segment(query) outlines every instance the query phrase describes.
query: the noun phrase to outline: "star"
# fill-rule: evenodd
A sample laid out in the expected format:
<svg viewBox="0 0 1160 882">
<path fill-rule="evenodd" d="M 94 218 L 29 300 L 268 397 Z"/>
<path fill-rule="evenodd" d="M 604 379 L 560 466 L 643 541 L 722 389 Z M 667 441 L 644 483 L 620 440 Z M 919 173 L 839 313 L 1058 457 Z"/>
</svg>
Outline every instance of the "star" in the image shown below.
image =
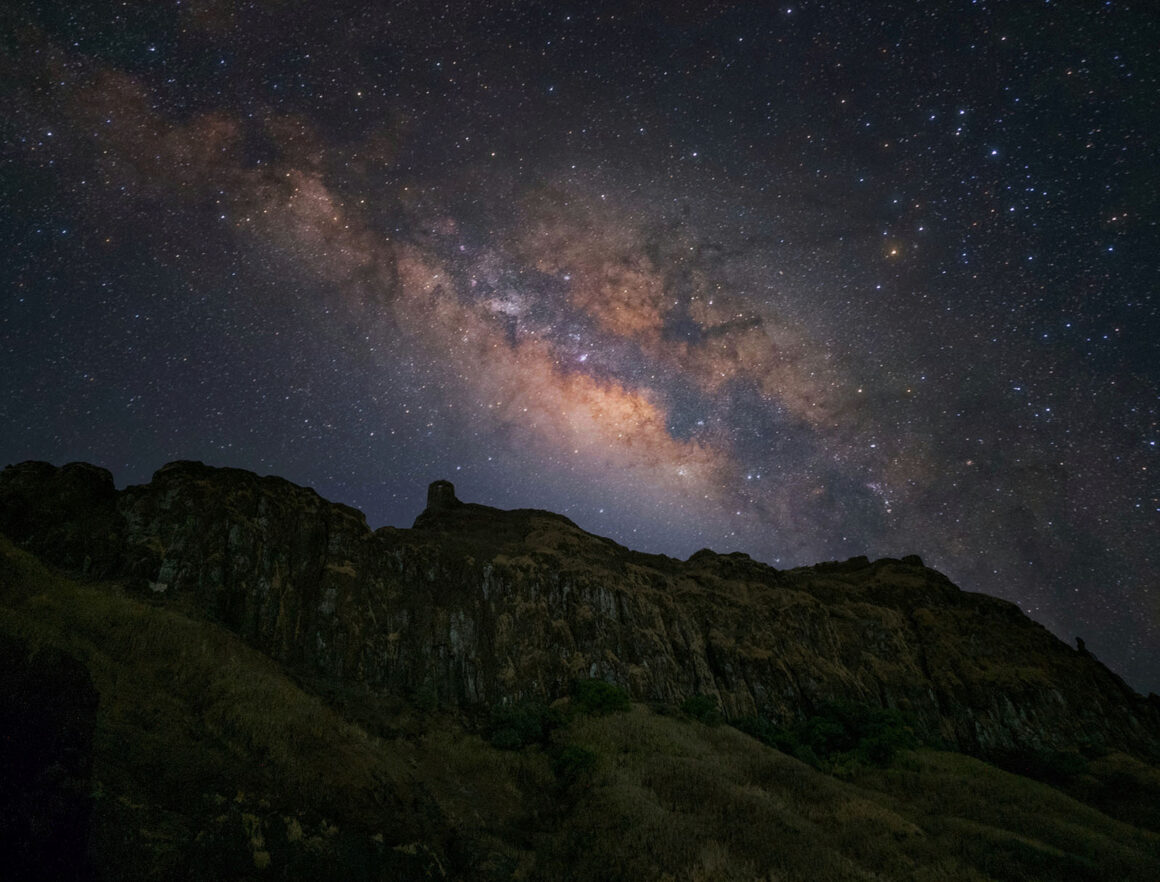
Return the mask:
<svg viewBox="0 0 1160 882">
<path fill-rule="evenodd" d="M 942 0 L 891 14 L 892 41 L 866 25 L 864 5 L 841 0 L 826 7 L 735 4 L 564 15 L 533 5 L 510 18 L 465 5 L 453 21 L 418 5 L 382 12 L 356 4 L 341 18 L 308 4 L 220 17 L 179 3 L 132 30 L 94 14 L 75 27 L 33 3 L 18 6 L 3 97 L 12 148 L 6 156 L 5 245 L 0 462 L 92 460 L 131 484 L 178 457 L 277 473 L 365 511 L 371 524 L 409 525 L 422 487 L 454 471 L 462 497 L 498 506 L 566 510 L 576 523 L 643 550 L 682 556 L 714 544 L 787 567 L 845 556 L 918 554 L 966 588 L 1007 597 L 1066 639 L 1081 630 L 1092 650 L 1137 688 L 1160 691 L 1160 612 L 1149 592 L 1159 579 L 1156 474 L 1160 316 L 1154 303 L 1151 154 L 1148 11 L 1110 6 L 1097 22 L 1059 3 L 1017 10 Z M 1068 33 L 1084 58 L 1067 53 L 1049 34 Z"/>
</svg>

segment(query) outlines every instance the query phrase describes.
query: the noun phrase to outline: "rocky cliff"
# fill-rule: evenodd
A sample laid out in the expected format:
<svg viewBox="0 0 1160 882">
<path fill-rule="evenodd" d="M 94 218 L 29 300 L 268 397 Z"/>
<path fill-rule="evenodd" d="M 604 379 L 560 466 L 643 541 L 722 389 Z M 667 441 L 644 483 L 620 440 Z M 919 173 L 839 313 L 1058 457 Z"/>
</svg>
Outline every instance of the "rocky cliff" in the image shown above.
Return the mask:
<svg viewBox="0 0 1160 882">
<path fill-rule="evenodd" d="M 183 461 L 163 466 L 148 484 L 116 490 L 109 472 L 90 465 L 28 462 L 6 468 L 0 476 L 0 533 L 57 567 L 93 578 L 122 580 L 128 589 L 221 623 L 290 669 L 387 692 L 421 694 L 444 705 L 465 706 L 562 695 L 576 677 L 598 677 L 622 686 L 637 700 L 676 703 L 697 693 L 715 697 L 728 717 L 759 715 L 787 723 L 834 699 L 895 708 L 908 712 L 924 736 L 976 754 L 1044 748 L 1107 747 L 1153 756 L 1160 752 L 1160 699 L 1140 697 L 1088 653 L 1070 648 L 1006 601 L 963 591 L 916 558 L 846 561 L 781 572 L 742 555 L 700 551 L 686 561 L 639 553 L 582 530 L 563 516 L 532 510 L 505 511 L 459 501 L 448 481 L 431 484 L 427 506 L 411 529 L 369 529 L 362 514 L 281 479 Z"/>
</svg>

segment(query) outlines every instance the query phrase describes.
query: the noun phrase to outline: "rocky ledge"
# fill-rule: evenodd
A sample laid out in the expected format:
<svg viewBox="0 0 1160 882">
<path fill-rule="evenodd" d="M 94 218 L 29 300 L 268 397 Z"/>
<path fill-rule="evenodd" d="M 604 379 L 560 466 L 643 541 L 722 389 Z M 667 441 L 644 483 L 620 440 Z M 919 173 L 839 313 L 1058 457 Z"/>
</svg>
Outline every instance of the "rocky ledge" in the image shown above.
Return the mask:
<svg viewBox="0 0 1160 882">
<path fill-rule="evenodd" d="M 435 482 L 412 529 L 369 529 L 363 514 L 282 479 L 188 462 L 166 464 L 147 484 L 116 490 L 109 472 L 91 465 L 25 462 L 0 473 L 0 532 L 49 563 L 87 578 L 120 581 L 126 588 L 219 622 L 293 670 L 389 692 L 420 693 L 445 705 L 466 706 L 563 695 L 577 677 L 598 677 L 620 685 L 637 700 L 677 703 L 697 693 L 714 697 L 728 716 L 762 715 L 783 723 L 806 715 L 830 700 L 903 709 L 925 736 L 971 753 L 1106 746 L 1154 757 L 1160 753 L 1160 698 L 1140 696 L 1087 652 L 1070 648 L 1006 601 L 961 590 L 916 557 L 870 561 L 863 557 L 782 572 L 741 555 L 701 551 L 684 561 L 636 552 L 584 531 L 560 515 L 534 510 L 506 511 L 459 501 L 450 482 Z"/>
</svg>

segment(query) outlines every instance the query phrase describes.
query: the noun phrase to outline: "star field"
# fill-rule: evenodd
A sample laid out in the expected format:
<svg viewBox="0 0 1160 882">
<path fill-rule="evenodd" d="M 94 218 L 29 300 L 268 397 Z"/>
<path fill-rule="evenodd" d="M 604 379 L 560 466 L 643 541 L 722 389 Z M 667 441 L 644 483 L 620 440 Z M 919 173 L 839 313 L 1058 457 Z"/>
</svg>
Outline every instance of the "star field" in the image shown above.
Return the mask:
<svg viewBox="0 0 1160 882">
<path fill-rule="evenodd" d="M 278 474 L 365 511 L 372 525 L 410 525 L 431 479 L 451 478 L 463 500 L 551 509 L 634 548 L 685 557 L 702 547 L 744 551 L 781 568 L 841 557 L 919 554 L 966 589 L 1007 597 L 1069 642 L 1075 636 L 1138 689 L 1160 691 L 1160 249 L 1157 169 L 1160 21 L 1148 4 L 1120 2 L 747 3 L 186 3 L 19 3 L 0 14 L 4 29 L 0 340 L 0 462 L 91 460 L 132 484 L 178 457 Z"/>
</svg>

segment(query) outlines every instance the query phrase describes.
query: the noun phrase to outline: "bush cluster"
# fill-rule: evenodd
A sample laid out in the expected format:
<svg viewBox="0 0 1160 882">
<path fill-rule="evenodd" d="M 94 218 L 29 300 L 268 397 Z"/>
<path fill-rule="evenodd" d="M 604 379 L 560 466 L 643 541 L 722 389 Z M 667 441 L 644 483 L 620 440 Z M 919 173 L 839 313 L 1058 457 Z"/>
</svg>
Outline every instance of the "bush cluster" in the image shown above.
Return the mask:
<svg viewBox="0 0 1160 882">
<path fill-rule="evenodd" d="M 493 706 L 490 710 L 487 728 L 488 741 L 496 748 L 515 751 L 530 744 L 548 744 L 552 731 L 567 722 L 565 712 L 551 707 L 535 699 L 525 699 L 513 704 Z M 583 679 L 573 683 L 571 711 L 593 715 L 602 715 L 629 710 L 631 703 L 628 695 L 623 689 L 599 679 Z"/>
<path fill-rule="evenodd" d="M 628 694 L 622 689 L 601 679 L 579 679 L 573 686 L 572 705 L 578 711 L 592 715 L 602 715 L 630 710 L 630 700 Z"/>
<path fill-rule="evenodd" d="M 709 696 L 701 694 L 695 694 L 684 701 L 680 708 L 682 713 L 707 725 L 714 726 L 719 724 L 723 719 L 716 700 Z"/>
<path fill-rule="evenodd" d="M 594 769 L 597 761 L 597 753 L 581 746 L 569 744 L 562 747 L 554 756 L 552 764 L 553 772 L 563 784 L 568 785 L 578 782 Z"/>
<path fill-rule="evenodd" d="M 551 761 L 552 770 L 561 786 L 570 787 L 587 779 L 597 762 L 597 753 L 582 746 L 564 742 L 556 731 L 567 724 L 569 714 L 534 699 L 525 699 L 514 704 L 493 706 L 489 714 L 487 737 L 493 747 L 503 750 L 518 750 L 531 745 L 540 745 L 546 749 Z M 592 714 L 604 714 L 629 707 L 628 696 L 623 691 L 601 681 L 583 681 L 574 689 L 573 708 Z"/>
<path fill-rule="evenodd" d="M 540 701 L 529 699 L 510 705 L 495 705 L 490 710 L 488 726 L 488 738 L 493 747 L 506 750 L 517 750 L 527 745 L 547 742 L 551 731 L 562 723 L 560 714 Z"/>
<path fill-rule="evenodd" d="M 918 747 L 918 741 L 902 714 L 895 710 L 841 702 L 824 704 L 817 712 L 789 727 L 779 727 L 763 717 L 748 718 L 737 721 L 735 727 L 766 744 L 820 769 L 830 771 L 856 763 L 881 767 L 890 765 L 898 750 Z"/>
</svg>

